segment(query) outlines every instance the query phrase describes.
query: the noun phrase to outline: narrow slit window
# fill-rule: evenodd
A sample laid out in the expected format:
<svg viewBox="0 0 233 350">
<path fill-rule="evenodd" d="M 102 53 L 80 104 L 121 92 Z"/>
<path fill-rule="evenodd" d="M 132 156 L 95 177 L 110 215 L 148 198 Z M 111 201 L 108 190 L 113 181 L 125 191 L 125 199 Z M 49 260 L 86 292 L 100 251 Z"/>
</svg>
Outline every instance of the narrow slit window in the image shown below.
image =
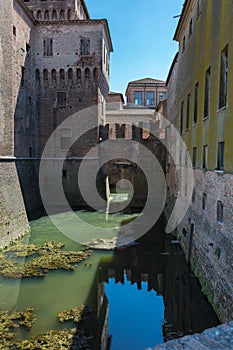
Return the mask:
<svg viewBox="0 0 233 350">
<path fill-rule="evenodd" d="M 210 102 L 210 72 L 210 67 L 209 67 L 205 74 L 205 88 L 204 105 L 204 118 L 207 118 L 209 116 Z"/>
<path fill-rule="evenodd" d="M 217 222 L 222 223 L 223 223 L 223 202 L 219 200 L 217 202 Z"/>
<path fill-rule="evenodd" d="M 206 193 L 203 193 L 202 200 L 202 210 L 205 211 L 206 211 L 207 196 Z"/>
<path fill-rule="evenodd" d="M 195 125 L 197 123 L 198 113 L 198 92 L 199 84 L 198 81 L 195 85 L 194 98 L 194 114 L 193 121 Z"/>
<path fill-rule="evenodd" d="M 194 169 L 196 166 L 196 161 L 197 151 L 196 147 L 193 147 L 193 159 L 192 160 L 194 161 L 192 162 L 193 164 L 192 163 Z"/>
<path fill-rule="evenodd" d="M 218 145 L 217 162 L 217 170 L 223 170 L 224 168 L 224 149 L 225 143 L 223 142 L 219 142 Z"/>
<path fill-rule="evenodd" d="M 226 106 L 227 102 L 227 91 L 228 73 L 228 47 L 227 45 L 223 51 L 222 50 L 221 57 L 220 74 L 219 93 L 219 109 L 220 109 Z"/>
<path fill-rule="evenodd" d="M 208 147 L 209 146 L 205 145 L 203 147 L 203 169 L 207 169 L 207 163 L 208 151 Z"/>
<path fill-rule="evenodd" d="M 180 133 L 184 132 L 183 131 L 183 115 L 184 107 L 184 103 L 182 100 L 181 104 L 180 119 Z"/>
<path fill-rule="evenodd" d="M 190 94 L 188 94 L 187 97 L 187 102 L 186 117 L 186 129 L 189 129 L 189 125 L 190 113 Z"/>
</svg>

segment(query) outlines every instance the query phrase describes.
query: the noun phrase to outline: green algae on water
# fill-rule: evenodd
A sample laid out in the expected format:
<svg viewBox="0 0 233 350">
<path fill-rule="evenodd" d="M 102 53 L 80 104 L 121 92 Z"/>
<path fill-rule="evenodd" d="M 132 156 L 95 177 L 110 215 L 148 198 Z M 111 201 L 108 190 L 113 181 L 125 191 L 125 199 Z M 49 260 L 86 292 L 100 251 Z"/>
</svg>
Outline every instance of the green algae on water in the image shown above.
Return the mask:
<svg viewBox="0 0 233 350">
<path fill-rule="evenodd" d="M 84 332 L 75 328 L 64 330 L 54 331 L 56 330 L 51 330 L 34 338 L 27 340 L 17 340 L 15 330 L 20 327 L 24 326 L 27 330 L 31 329 L 36 320 L 34 313 L 34 308 L 29 307 L 22 311 L 16 312 L 10 315 L 8 311 L 0 311 L 0 350 L 56 350 L 75 349 L 77 350 L 90 348 L 90 343 L 91 337 L 86 336 Z M 74 315 L 78 316 L 77 310 L 82 313 L 84 306 L 73 309 Z"/>
<path fill-rule="evenodd" d="M 68 310 L 60 311 L 57 314 L 57 316 L 60 322 L 71 321 L 75 322 L 76 323 L 80 322 L 83 318 L 84 319 L 86 314 L 90 312 L 90 308 L 86 307 L 83 305 L 80 307 L 76 307 Z"/>
<path fill-rule="evenodd" d="M 63 243 L 51 241 L 52 242 L 47 242 L 42 245 L 26 244 L 15 244 L 8 248 L 0 254 L 0 275 L 9 278 L 15 279 L 19 278 L 42 277 L 46 276 L 50 270 L 64 269 L 67 270 L 73 270 L 76 265 L 89 257 L 92 252 L 90 250 L 70 251 L 61 250 L 64 246 Z M 38 255 L 23 264 L 19 264 L 14 258 L 24 257 L 25 258 L 30 257 L 33 255 Z"/>
</svg>

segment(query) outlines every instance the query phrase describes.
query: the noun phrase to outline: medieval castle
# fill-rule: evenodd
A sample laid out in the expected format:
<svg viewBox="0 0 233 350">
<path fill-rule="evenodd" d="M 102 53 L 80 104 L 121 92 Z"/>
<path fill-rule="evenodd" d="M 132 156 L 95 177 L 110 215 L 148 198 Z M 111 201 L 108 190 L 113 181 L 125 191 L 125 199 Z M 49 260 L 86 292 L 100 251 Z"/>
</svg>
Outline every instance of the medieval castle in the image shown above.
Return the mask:
<svg viewBox="0 0 233 350">
<path fill-rule="evenodd" d="M 125 135 L 125 127 L 107 128 L 103 126 L 109 123 L 125 124 L 125 116 L 129 116 L 131 124 L 135 116 L 133 110 L 122 109 L 123 97 L 109 92 L 110 54 L 113 50 L 108 24 L 105 19 L 91 20 L 84 0 L 68 0 L 64 1 L 50 0 L 1 0 L 0 41 L 0 208 L 1 247 L 29 230 L 25 206 L 28 213 L 41 206 L 38 173 L 41 155 L 48 139 L 54 130 L 58 128 L 60 153 L 68 154 L 61 176 L 66 194 L 72 206 L 83 205 L 78 192 L 73 192 L 77 171 L 86 152 L 100 142 L 107 135 Z M 232 247 L 232 146 L 232 111 L 233 105 L 231 63 L 233 36 L 231 28 L 232 18 L 232 1 L 217 1 L 186 0 L 174 38 L 179 44 L 179 51 L 174 59 L 167 80 L 167 99 L 158 106 L 171 123 L 175 125 L 186 144 L 193 163 L 195 185 L 192 202 L 184 219 L 177 229 L 177 233 L 189 261 L 192 265 L 215 308 L 222 320 L 230 320 L 233 300 Z M 73 129 L 59 125 L 71 115 L 93 105 L 97 106 L 93 122 L 94 128 L 84 135 L 80 143 L 69 150 L 68 146 L 73 136 Z M 165 211 L 170 215 L 178 195 L 177 190 L 178 174 L 171 159 L 167 157 L 167 180 L 169 191 Z M 140 80 L 131 85 L 137 90 L 128 90 L 129 103 L 158 105 L 157 95 L 139 93 Z M 91 159 L 93 167 L 97 167 L 99 160 L 98 155 Z M 106 111 L 106 100 L 113 102 L 113 108 Z M 165 158 L 164 150 L 158 147 L 160 157 Z M 134 127 L 131 133 L 138 136 L 139 130 Z M 166 93 L 166 89 L 162 83 L 160 94 Z M 186 154 L 177 154 L 177 158 L 184 159 Z M 154 112 L 147 112 L 149 119 Z M 149 143 L 154 144 L 156 140 L 150 139 Z"/>
</svg>

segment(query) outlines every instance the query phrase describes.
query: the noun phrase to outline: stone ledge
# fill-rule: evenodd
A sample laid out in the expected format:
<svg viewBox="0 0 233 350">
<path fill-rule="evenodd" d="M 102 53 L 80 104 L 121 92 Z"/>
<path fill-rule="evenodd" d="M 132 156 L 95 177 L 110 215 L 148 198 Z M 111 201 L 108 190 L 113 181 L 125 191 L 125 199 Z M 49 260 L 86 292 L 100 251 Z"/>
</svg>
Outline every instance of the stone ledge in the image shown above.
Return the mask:
<svg viewBox="0 0 233 350">
<path fill-rule="evenodd" d="M 205 330 L 202 334 L 195 334 L 190 336 L 186 336 L 182 338 L 169 341 L 163 344 L 158 345 L 152 348 L 148 348 L 145 350 L 160 350 L 164 349 L 171 350 L 178 350 L 182 349 L 187 350 L 196 350 L 194 349 L 203 350 L 214 350 L 212 349 L 221 350 L 219 349 L 225 350 L 229 350 L 233 349 L 233 321 L 227 324 L 223 324 L 213 328 Z"/>
</svg>

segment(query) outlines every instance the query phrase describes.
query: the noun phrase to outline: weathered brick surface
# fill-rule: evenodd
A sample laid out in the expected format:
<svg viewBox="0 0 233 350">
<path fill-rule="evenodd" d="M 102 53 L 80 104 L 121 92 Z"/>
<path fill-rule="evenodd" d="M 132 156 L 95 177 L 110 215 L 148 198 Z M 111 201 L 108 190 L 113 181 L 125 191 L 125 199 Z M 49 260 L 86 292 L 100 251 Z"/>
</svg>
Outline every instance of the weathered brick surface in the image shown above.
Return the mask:
<svg viewBox="0 0 233 350">
<path fill-rule="evenodd" d="M 1 5 L 0 32 L 0 74 L 1 78 L 0 83 L 0 142 L 0 225 L 0 246 L 3 246 L 7 244 L 12 240 L 25 233 L 29 228 L 20 188 L 14 160 L 4 159 L 4 157 L 12 157 L 14 153 L 14 110 L 15 106 L 14 101 L 14 91 L 13 76 L 14 62 L 12 54 L 14 45 L 13 42 L 13 3 L 6 0 L 2 0 Z"/>
<path fill-rule="evenodd" d="M 2 156 L 9 156 L 13 155 L 13 119 L 14 115 L 12 81 L 13 76 L 12 69 L 13 64 L 12 55 L 12 40 L 13 42 L 12 33 L 12 29 L 13 3 L 6 0 L 2 0 L 1 3 L 0 32 L 1 33 L 0 40 L 0 92 L 1 90 L 0 99 L 0 116 L 1 114 L 0 123 L 0 148 Z"/>
<path fill-rule="evenodd" d="M 233 287 L 233 265 L 231 257 L 233 256 L 232 235 L 232 185 L 233 178 L 231 174 L 221 174 L 211 171 L 195 170 L 195 201 L 189 208 L 185 217 L 177 230 L 187 257 L 190 247 L 190 238 L 191 224 L 195 224 L 194 234 L 191 249 L 191 263 L 195 272 L 199 277 L 204 291 L 210 300 L 222 321 L 228 321 L 232 320 Z M 223 201 L 223 223 L 217 222 L 217 200 Z M 202 203 L 203 193 L 207 194 L 206 210 L 202 210 Z"/>
<path fill-rule="evenodd" d="M 20 188 L 17 174 L 15 164 L 14 162 L 0 162 L 0 246 L 2 247 L 6 245 L 11 241 L 26 233 L 29 229 L 29 227 L 25 210 Z"/>
</svg>

